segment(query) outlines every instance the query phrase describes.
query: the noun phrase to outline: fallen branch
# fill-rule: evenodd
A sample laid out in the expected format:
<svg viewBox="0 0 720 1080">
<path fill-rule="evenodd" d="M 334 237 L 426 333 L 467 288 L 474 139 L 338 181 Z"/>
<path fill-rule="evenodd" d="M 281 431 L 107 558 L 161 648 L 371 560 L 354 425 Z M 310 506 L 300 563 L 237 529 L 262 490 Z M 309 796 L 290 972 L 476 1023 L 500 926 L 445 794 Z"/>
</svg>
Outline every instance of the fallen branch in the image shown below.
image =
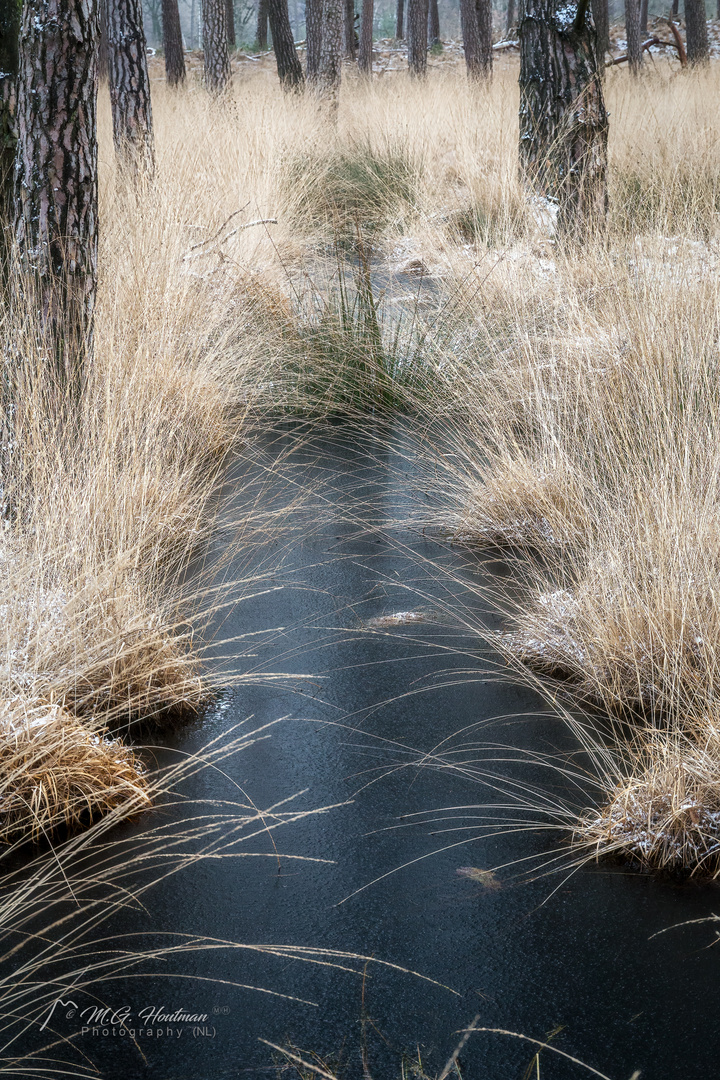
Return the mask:
<svg viewBox="0 0 720 1080">
<path fill-rule="evenodd" d="M 218 250 L 217 246 L 213 247 L 207 247 L 212 243 L 218 239 L 226 226 L 240 211 L 236 211 L 227 219 L 219 231 L 213 237 L 208 240 L 195 245 L 183 256 L 183 261 L 203 256 L 212 254 Z M 243 224 L 233 229 L 221 238 L 219 243 L 224 243 L 239 232 L 259 225 L 274 224 L 278 223 L 277 219 L 273 218 L 261 218 Z"/>
<path fill-rule="evenodd" d="M 678 28 L 670 16 L 668 16 L 666 21 L 673 35 L 679 58 L 682 67 L 686 67 L 688 62 L 687 59 L 687 53 Z"/>
<path fill-rule="evenodd" d="M 501 41 L 493 45 L 492 49 L 496 51 L 518 48 L 519 50 L 519 40 L 504 40 L 506 41 Z"/>
<path fill-rule="evenodd" d="M 641 44 L 641 52 L 646 50 L 655 45 L 659 45 L 672 46 L 671 42 L 664 41 L 657 37 L 652 37 Z M 608 67 L 615 66 L 627 61 L 629 58 L 627 53 L 606 62 L 605 66 Z"/>
</svg>

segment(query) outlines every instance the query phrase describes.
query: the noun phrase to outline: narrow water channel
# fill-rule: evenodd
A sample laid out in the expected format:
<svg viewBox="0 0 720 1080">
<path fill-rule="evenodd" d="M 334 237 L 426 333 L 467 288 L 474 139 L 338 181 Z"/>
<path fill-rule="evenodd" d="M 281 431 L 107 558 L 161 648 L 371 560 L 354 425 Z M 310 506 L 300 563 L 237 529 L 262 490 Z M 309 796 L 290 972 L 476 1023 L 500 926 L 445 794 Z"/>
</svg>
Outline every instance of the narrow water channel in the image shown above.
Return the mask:
<svg viewBox="0 0 720 1080">
<path fill-rule="evenodd" d="M 707 916 L 720 907 L 717 888 L 659 880 L 612 866 L 591 866 L 574 874 L 523 880 L 519 868 L 498 870 L 495 879 L 457 874 L 460 867 L 493 868 L 556 847 L 556 835 L 503 833 L 451 848 L 476 832 L 440 832 L 461 822 L 413 824 L 412 814 L 488 801 L 488 792 L 459 772 L 412 765 L 414 751 L 428 753 L 444 741 L 509 743 L 548 753 L 568 745 L 565 733 L 532 692 L 502 682 L 474 636 L 428 618 L 389 628 L 371 621 L 398 610 L 431 611 L 433 595 L 444 605 L 469 603 L 462 586 L 428 569 L 428 559 L 470 574 L 466 554 L 439 549 L 430 538 L 379 528 L 378 522 L 404 514 L 401 474 L 412 481 L 412 465 L 391 451 L 364 447 L 337 429 L 296 455 L 297 474 L 328 479 L 323 519 L 311 513 L 277 580 L 284 589 L 241 602 L 223 622 L 224 637 L 285 628 L 258 640 L 255 659 L 244 664 L 316 676 L 302 691 L 282 686 L 244 686 L 226 692 L 201 719 L 173 737 L 159 758 L 198 750 L 233 724 L 288 717 L 269 736 L 222 765 L 199 773 L 183 790 L 191 799 L 234 799 L 239 784 L 259 808 L 305 789 L 299 807 L 348 804 L 289 825 L 274 835 L 281 857 L 205 861 L 171 878 L 148 895 L 148 911 L 114 918 L 109 933 L 183 931 L 227 940 L 348 950 L 411 969 L 443 985 L 369 964 L 366 977 L 261 954 L 216 951 L 187 954 L 165 979 L 161 963 L 147 966 L 147 977 L 102 987 L 108 1003 L 209 1014 L 209 1034 L 145 1039 L 139 1049 L 113 1035 L 85 1037 L 81 1045 L 104 1077 L 185 1080 L 281 1076 L 263 1039 L 345 1062 L 343 1077 L 363 1078 L 362 1047 L 372 1080 L 400 1080 L 403 1055 L 420 1057 L 428 1076 L 441 1069 L 469 1021 L 545 1039 L 613 1078 L 701 1079 L 718 1075 L 720 984 L 712 926 L 704 925 L 653 935 L 682 921 Z M 465 1080 L 522 1080 L 534 1055 L 533 1047 L 502 1035 L 475 1034 L 460 1054 Z M 545 1050 L 538 1069 L 543 1078 L 591 1075 Z M 255 985 L 316 1003 L 307 1004 L 223 984 L 223 980 Z M 247 850 L 271 853 L 270 841 L 261 833 Z M 288 855 L 312 856 L 333 862 L 289 861 Z"/>
</svg>

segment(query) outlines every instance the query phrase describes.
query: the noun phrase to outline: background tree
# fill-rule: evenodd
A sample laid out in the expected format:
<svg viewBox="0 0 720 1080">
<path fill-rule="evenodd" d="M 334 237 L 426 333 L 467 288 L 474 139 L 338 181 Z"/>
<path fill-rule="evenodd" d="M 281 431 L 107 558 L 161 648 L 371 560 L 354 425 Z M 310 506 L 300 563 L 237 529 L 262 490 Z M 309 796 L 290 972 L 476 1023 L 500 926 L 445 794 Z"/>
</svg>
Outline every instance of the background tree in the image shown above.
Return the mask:
<svg viewBox="0 0 720 1080">
<path fill-rule="evenodd" d="M 295 90 L 302 89 L 304 82 L 302 69 L 295 46 L 294 39 L 289 19 L 288 0 L 268 0 L 268 14 L 279 79 L 284 89 Z"/>
<path fill-rule="evenodd" d="M 625 0 L 625 17 L 628 64 L 632 74 L 638 74 L 643 64 L 642 38 L 640 28 L 640 13 L 639 0 Z"/>
<path fill-rule="evenodd" d="M 509 39 L 515 25 L 516 7 L 515 0 L 508 0 L 506 14 L 505 37 Z"/>
<path fill-rule="evenodd" d="M 178 0 L 163 0 L 162 8 L 163 18 L 163 44 L 166 78 L 169 87 L 176 87 L 185 84 L 186 74 L 181 27 L 178 4 Z"/>
<path fill-rule="evenodd" d="M 428 0 L 408 0 L 407 19 L 408 62 L 411 75 L 418 77 L 425 77 L 427 70 L 427 44 Z"/>
<path fill-rule="evenodd" d="M 468 77 L 472 80 L 484 79 L 491 75 L 492 67 L 491 9 L 489 2 L 482 0 L 482 14 L 480 10 L 480 0 L 460 0 L 461 27 L 463 38 L 463 44 Z"/>
<path fill-rule="evenodd" d="M 152 115 L 145 35 L 143 25 L 141 0 L 107 0 L 108 75 L 113 125 L 113 134 L 116 151 L 123 159 L 132 158 L 136 164 L 143 163 L 152 169 L 153 161 L 153 140 Z"/>
<path fill-rule="evenodd" d="M 396 7 L 396 22 L 395 35 L 396 39 L 401 40 L 403 39 L 404 22 L 404 0 L 397 0 Z"/>
<path fill-rule="evenodd" d="M 609 4 L 608 0 L 591 0 L 592 14 L 595 27 L 597 42 L 597 51 L 598 65 L 601 71 L 604 71 L 602 62 L 606 54 L 610 48 L 609 25 Z"/>
<path fill-rule="evenodd" d="M 267 0 L 258 0 L 256 34 L 256 44 L 258 49 L 262 50 L 267 49 L 268 43 L 268 7 Z"/>
<path fill-rule="evenodd" d="M 646 35 L 648 31 L 648 0 L 640 0 L 640 19 L 639 17 L 641 35 Z"/>
<path fill-rule="evenodd" d="M 519 28 L 520 46 L 520 127 L 519 154 L 522 174 L 530 191 L 559 201 L 558 228 L 563 233 L 579 236 L 604 222 L 607 210 L 607 154 L 608 120 L 595 53 L 595 32 L 587 13 L 587 0 L 581 0 L 576 10 L 560 0 L 524 0 Z"/>
<path fill-rule="evenodd" d="M 322 43 L 323 0 L 306 0 L 305 8 L 306 30 L 306 73 L 309 84 L 314 84 L 320 69 L 320 58 Z"/>
<path fill-rule="evenodd" d="M 342 67 L 343 35 L 343 0 L 323 0 L 322 11 L 322 36 L 319 68 L 315 82 L 316 90 L 330 101 L 333 110 L 337 109 Z"/>
<path fill-rule="evenodd" d="M 231 76 L 231 69 L 228 49 L 225 0 L 202 0 L 204 67 L 205 85 L 212 94 L 220 94 L 227 89 Z"/>
<path fill-rule="evenodd" d="M 489 77 L 492 72 L 493 53 L 492 49 L 493 41 L 492 0 L 476 0 L 476 11 L 480 48 L 480 58 L 484 76 Z"/>
<path fill-rule="evenodd" d="M 355 17 L 355 0 L 344 0 L 344 26 L 345 48 L 345 56 L 350 60 L 356 59 L 356 40 Z"/>
<path fill-rule="evenodd" d="M 686 29 L 686 43 L 688 62 L 692 64 L 706 64 L 709 60 L 709 45 L 706 16 L 705 0 L 685 0 L 684 6 Z"/>
<path fill-rule="evenodd" d="M 9 251 L 9 232 L 13 218 L 14 166 L 17 139 L 16 122 L 16 96 L 19 56 L 18 52 L 21 16 L 21 0 L 0 0 L 0 231 L 0 258 L 4 267 Z"/>
<path fill-rule="evenodd" d="M 429 0 L 428 7 L 428 34 L 429 44 L 432 46 L 440 41 L 440 25 L 438 0 Z"/>
<path fill-rule="evenodd" d="M 234 0 L 225 0 L 226 6 L 226 21 L 227 41 L 229 50 L 236 50 L 236 43 L 235 15 Z"/>
<path fill-rule="evenodd" d="M 96 120 L 98 8 L 96 0 L 25 0 L 19 47 L 15 216 L 15 233 L 21 263 L 37 309 L 41 328 L 47 336 L 62 375 L 76 385 L 81 371 L 82 346 L 90 342 L 97 281 L 97 231 L 98 209 Z"/>
<path fill-rule="evenodd" d="M 369 78 L 372 74 L 373 30 L 374 8 L 374 0 L 362 0 L 360 29 L 358 63 L 360 71 Z"/>
</svg>

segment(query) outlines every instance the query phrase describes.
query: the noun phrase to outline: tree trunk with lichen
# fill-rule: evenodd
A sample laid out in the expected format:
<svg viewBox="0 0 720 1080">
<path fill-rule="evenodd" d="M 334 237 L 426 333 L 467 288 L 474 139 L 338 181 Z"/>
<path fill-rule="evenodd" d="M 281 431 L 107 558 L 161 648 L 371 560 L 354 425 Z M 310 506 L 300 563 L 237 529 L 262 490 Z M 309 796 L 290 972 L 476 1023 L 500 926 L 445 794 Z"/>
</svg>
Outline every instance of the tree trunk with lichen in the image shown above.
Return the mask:
<svg viewBox="0 0 720 1080">
<path fill-rule="evenodd" d="M 15 169 L 15 231 L 26 302 L 33 304 L 49 351 L 55 358 L 60 376 L 75 389 L 80 383 L 84 353 L 91 343 L 97 279 L 97 231 L 98 209 L 96 116 L 98 12 L 97 0 L 25 0 L 20 38 L 17 95 L 17 149 Z"/>
<path fill-rule="evenodd" d="M 428 0 L 408 0 L 407 21 L 408 62 L 410 74 L 415 77 L 424 78 L 427 72 L 427 43 Z"/>
<path fill-rule="evenodd" d="M 685 0 L 686 43 L 688 63 L 692 65 L 705 64 L 709 62 L 709 43 L 706 16 L 705 0 Z"/>
<path fill-rule="evenodd" d="M 0 264 L 0 276 L 4 273 L 11 248 L 11 235 L 13 219 L 14 181 L 14 169 L 17 139 L 16 118 L 16 100 L 19 54 L 18 50 L 21 18 L 21 0 L 0 0 Z"/>
<path fill-rule="evenodd" d="M 304 84 L 302 69 L 297 53 L 289 17 L 288 0 L 268 0 L 268 13 L 278 76 L 284 90 L 298 91 L 302 89 Z"/>
<path fill-rule="evenodd" d="M 231 70 L 227 39 L 226 8 L 225 0 L 202 0 L 204 67 L 204 78 L 206 87 L 211 94 L 220 95 L 230 86 Z"/>
<path fill-rule="evenodd" d="M 175 88 L 185 84 L 186 74 L 178 0 L 162 0 L 163 24 L 163 43 L 166 77 L 169 86 Z"/>
<path fill-rule="evenodd" d="M 558 229 L 562 234 L 579 236 L 603 225 L 607 211 L 607 154 L 608 120 L 595 50 L 595 32 L 587 11 L 587 0 L 576 6 L 553 0 L 525 0 L 519 29 L 520 45 L 520 129 L 519 152 L 521 171 L 525 183 L 530 191 L 558 202 Z"/>
<path fill-rule="evenodd" d="M 632 74 L 636 75 L 640 72 L 643 62 L 642 37 L 640 27 L 640 13 L 639 0 L 625 0 L 625 18 L 628 65 Z"/>
<path fill-rule="evenodd" d="M 142 16 L 142 0 L 107 0 L 107 24 L 108 74 L 115 150 L 121 160 L 152 169 L 154 153 L 151 100 L 147 61 L 147 51 Z"/>
</svg>

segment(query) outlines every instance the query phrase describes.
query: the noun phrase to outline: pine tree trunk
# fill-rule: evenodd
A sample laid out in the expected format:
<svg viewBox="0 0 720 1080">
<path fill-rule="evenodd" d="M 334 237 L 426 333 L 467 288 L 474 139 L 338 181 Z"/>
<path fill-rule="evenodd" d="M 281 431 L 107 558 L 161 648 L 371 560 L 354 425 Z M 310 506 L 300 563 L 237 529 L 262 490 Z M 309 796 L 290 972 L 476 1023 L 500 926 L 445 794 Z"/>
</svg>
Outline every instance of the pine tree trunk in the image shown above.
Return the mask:
<svg viewBox="0 0 720 1080">
<path fill-rule="evenodd" d="M 408 60 L 410 75 L 417 77 L 425 77 L 427 70 L 427 40 L 428 0 L 408 0 L 407 23 Z"/>
<path fill-rule="evenodd" d="M 226 8 L 225 0 L 202 0 L 204 67 L 205 86 L 213 94 L 221 94 L 228 88 L 231 76 L 231 69 L 227 41 Z"/>
<path fill-rule="evenodd" d="M 16 119 L 16 99 L 19 57 L 18 51 L 21 16 L 20 0 L 0 0 L 0 275 L 4 274 L 11 247 L 11 233 L 14 214 L 13 204 L 14 194 L 14 168 L 17 138 Z"/>
<path fill-rule="evenodd" d="M 642 67 L 643 59 L 642 41 L 640 29 L 640 15 L 639 0 L 625 0 L 625 14 L 627 49 L 628 63 L 630 71 L 637 75 Z"/>
<path fill-rule="evenodd" d="M 268 13 L 278 74 L 283 90 L 298 90 L 302 88 L 304 83 L 302 69 L 296 50 L 289 17 L 288 0 L 268 0 Z"/>
<path fill-rule="evenodd" d="M 322 45 L 322 22 L 323 0 L 306 0 L 306 73 L 309 84 L 315 85 L 320 68 L 320 57 Z"/>
<path fill-rule="evenodd" d="M 343 25 L 343 0 L 323 0 L 322 15 L 322 39 L 319 68 L 315 83 L 317 91 L 330 102 L 333 111 L 337 110 L 342 67 Z"/>
<path fill-rule="evenodd" d="M 686 29 L 686 43 L 688 62 L 693 65 L 706 64 L 709 60 L 709 45 L 706 16 L 705 0 L 685 0 L 684 6 Z"/>
<path fill-rule="evenodd" d="M 268 43 L 268 11 L 267 0 L 258 0 L 256 35 L 256 42 L 258 50 L 263 50 L 267 49 Z"/>
<path fill-rule="evenodd" d="M 489 78 L 492 73 L 493 51 L 492 52 L 493 38 L 492 7 L 492 0 L 476 0 L 476 15 L 477 19 L 480 50 L 480 61 L 484 78 Z"/>
<path fill-rule="evenodd" d="M 107 9 L 108 71 L 115 150 L 121 160 L 152 169 L 154 156 L 152 115 L 146 45 L 142 17 L 142 0 L 108 0 Z"/>
<path fill-rule="evenodd" d="M 355 18 L 355 0 L 344 0 L 344 26 L 345 48 L 345 56 L 350 60 L 356 60 L 356 41 Z"/>
<path fill-rule="evenodd" d="M 569 10 L 562 0 L 525 0 L 520 25 L 520 131 L 519 154 L 523 177 L 529 188 L 538 194 L 559 201 L 558 226 L 561 233 L 578 237 L 604 223 L 607 211 L 607 151 L 608 121 L 595 54 L 595 33 L 584 4 Z"/>
<path fill-rule="evenodd" d="M 430 45 L 434 45 L 440 41 L 440 24 L 439 17 L 438 0 L 429 0 L 428 9 L 428 37 Z"/>
<path fill-rule="evenodd" d="M 471 80 L 482 79 L 484 72 L 481 61 L 481 53 L 478 22 L 475 0 L 460 0 L 460 8 L 461 28 L 467 75 Z"/>
<path fill-rule="evenodd" d="M 672 6 L 671 13 L 674 19 L 677 19 L 679 12 L 679 0 L 672 0 Z"/>
<path fill-rule="evenodd" d="M 163 0 L 162 6 L 163 40 L 166 79 L 169 86 L 174 88 L 185 84 L 186 75 L 181 26 L 178 5 L 178 0 Z"/>
<path fill-rule="evenodd" d="M 648 0 L 640 0 L 640 31 L 642 36 L 646 36 L 648 29 Z"/>
<path fill-rule="evenodd" d="M 404 0 L 397 0 L 396 7 L 396 27 L 395 36 L 397 40 L 403 40 L 404 12 Z M 717 1 L 720 5 L 720 0 Z"/>
<path fill-rule="evenodd" d="M 25 0 L 21 31 L 17 102 L 18 143 L 15 170 L 15 232 L 21 266 L 39 317 L 39 325 L 56 360 L 59 374 L 75 389 L 80 381 L 83 348 L 91 343 L 97 276 L 97 231 L 98 209 L 96 121 L 98 9 L 96 0 Z"/>
<path fill-rule="evenodd" d="M 609 26 L 609 0 L 592 0 L 591 6 L 597 41 L 597 56 L 599 69 L 604 75 L 604 58 L 610 47 Z"/>
<path fill-rule="evenodd" d="M 107 23 L 107 8 L 108 0 L 99 0 L 98 6 L 99 10 L 98 65 L 98 78 L 99 82 L 107 82 L 109 77 L 109 67 L 108 44 L 107 36 L 108 32 Z"/>
<path fill-rule="evenodd" d="M 234 0 L 226 0 L 226 21 L 227 41 L 229 50 L 234 51 L 236 47 L 235 14 L 234 5 Z"/>
<path fill-rule="evenodd" d="M 373 34 L 374 0 L 362 0 L 358 62 L 360 71 L 367 76 L 371 78 L 372 72 Z"/>
<path fill-rule="evenodd" d="M 508 0 L 506 18 L 505 36 L 509 39 L 515 24 L 515 19 L 516 7 L 515 0 Z"/>
</svg>

